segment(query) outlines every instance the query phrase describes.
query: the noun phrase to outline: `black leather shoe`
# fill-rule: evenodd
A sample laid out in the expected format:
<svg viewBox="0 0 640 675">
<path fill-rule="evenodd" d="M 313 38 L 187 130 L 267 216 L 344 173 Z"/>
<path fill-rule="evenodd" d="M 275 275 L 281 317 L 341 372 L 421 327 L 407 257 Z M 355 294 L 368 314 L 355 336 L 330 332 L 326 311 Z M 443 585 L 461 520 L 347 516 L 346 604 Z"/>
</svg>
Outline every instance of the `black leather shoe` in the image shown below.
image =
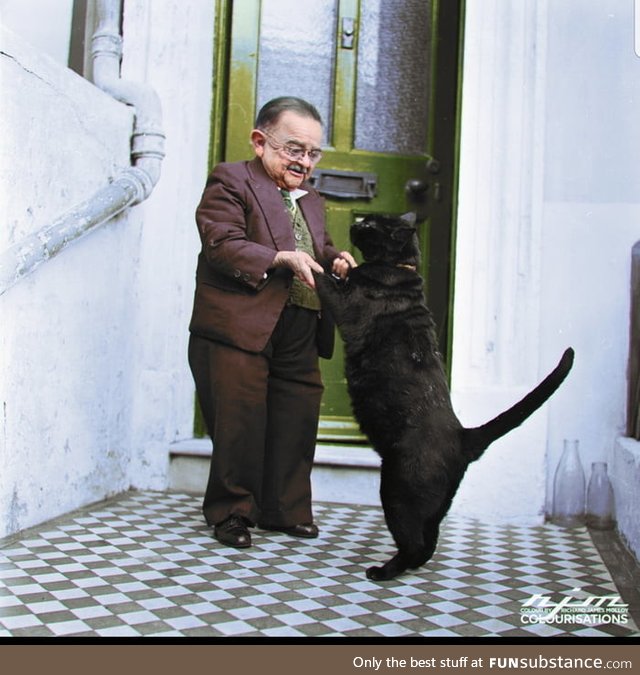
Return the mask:
<svg viewBox="0 0 640 675">
<path fill-rule="evenodd" d="M 251 546 L 251 535 L 245 522 L 240 516 L 232 515 L 214 527 L 214 536 L 219 542 L 232 547 L 239 548 L 246 548 Z"/>
<path fill-rule="evenodd" d="M 319 531 L 317 526 L 313 523 L 304 523 L 302 524 L 298 524 L 291 526 L 260 525 L 261 529 L 280 532 L 296 537 L 307 538 L 314 538 L 318 537 Z"/>
</svg>

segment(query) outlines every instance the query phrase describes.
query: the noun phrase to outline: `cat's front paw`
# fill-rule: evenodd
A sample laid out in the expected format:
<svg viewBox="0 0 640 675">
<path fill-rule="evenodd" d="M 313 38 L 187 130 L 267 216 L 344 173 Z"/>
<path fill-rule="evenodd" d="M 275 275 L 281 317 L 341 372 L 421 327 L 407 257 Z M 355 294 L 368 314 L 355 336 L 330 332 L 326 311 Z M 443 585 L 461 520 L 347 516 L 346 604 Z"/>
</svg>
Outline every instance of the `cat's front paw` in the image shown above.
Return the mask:
<svg viewBox="0 0 640 675">
<path fill-rule="evenodd" d="M 317 285 L 319 283 L 324 285 L 331 286 L 335 286 L 343 281 L 340 277 L 334 274 L 329 270 L 322 273 L 316 272 L 315 270 L 311 270 Z"/>
<path fill-rule="evenodd" d="M 331 303 L 341 296 L 345 285 L 345 281 L 334 275 L 329 273 L 325 273 L 321 274 L 314 271 L 313 273 L 315 282 L 316 290 L 321 300 Z"/>
</svg>

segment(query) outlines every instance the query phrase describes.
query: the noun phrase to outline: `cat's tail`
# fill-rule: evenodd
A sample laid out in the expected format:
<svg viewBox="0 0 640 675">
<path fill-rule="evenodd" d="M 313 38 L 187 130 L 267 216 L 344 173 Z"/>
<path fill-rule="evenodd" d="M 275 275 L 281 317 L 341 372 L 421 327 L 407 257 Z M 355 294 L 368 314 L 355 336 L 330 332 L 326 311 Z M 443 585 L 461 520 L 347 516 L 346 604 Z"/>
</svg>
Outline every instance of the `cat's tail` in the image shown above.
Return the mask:
<svg viewBox="0 0 640 675">
<path fill-rule="evenodd" d="M 486 448 L 493 442 L 517 427 L 546 402 L 549 397 L 553 394 L 564 380 L 572 367 L 574 359 L 574 352 L 573 348 L 568 348 L 553 371 L 529 393 L 517 403 L 484 425 L 475 428 L 463 429 L 463 449 L 472 456 L 472 461 L 479 458 Z"/>
</svg>

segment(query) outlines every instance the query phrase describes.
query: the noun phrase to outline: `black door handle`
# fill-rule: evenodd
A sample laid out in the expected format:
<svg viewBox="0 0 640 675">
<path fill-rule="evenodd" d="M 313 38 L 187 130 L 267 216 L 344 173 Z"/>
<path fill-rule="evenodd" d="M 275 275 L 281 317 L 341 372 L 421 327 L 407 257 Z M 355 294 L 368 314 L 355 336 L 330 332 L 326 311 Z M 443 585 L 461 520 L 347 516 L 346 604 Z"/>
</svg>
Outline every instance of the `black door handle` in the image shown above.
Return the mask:
<svg viewBox="0 0 640 675">
<path fill-rule="evenodd" d="M 405 185 L 405 191 L 409 205 L 416 214 L 416 221 L 421 222 L 427 219 L 427 210 L 428 202 L 427 195 L 429 188 L 429 183 L 422 179 L 414 178 L 407 181 Z"/>
<path fill-rule="evenodd" d="M 426 199 L 426 193 L 430 185 L 426 181 L 419 179 L 409 179 L 405 185 L 405 190 L 409 196 L 410 199 L 419 200 Z"/>
</svg>

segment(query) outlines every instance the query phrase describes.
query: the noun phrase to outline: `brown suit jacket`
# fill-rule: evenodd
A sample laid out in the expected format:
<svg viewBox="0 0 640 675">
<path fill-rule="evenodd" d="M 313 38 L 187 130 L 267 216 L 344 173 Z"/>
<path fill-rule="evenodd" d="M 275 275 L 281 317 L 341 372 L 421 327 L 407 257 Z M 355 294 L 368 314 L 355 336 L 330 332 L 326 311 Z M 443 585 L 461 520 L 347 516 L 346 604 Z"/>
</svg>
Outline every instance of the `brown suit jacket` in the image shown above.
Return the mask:
<svg viewBox="0 0 640 675">
<path fill-rule="evenodd" d="M 296 250 L 292 226 L 278 188 L 265 171 L 259 157 L 250 161 L 219 164 L 209 177 L 196 213 L 196 220 L 203 246 L 198 259 L 194 304 L 190 327 L 192 333 L 229 344 L 251 352 L 261 352 L 267 344 L 287 300 L 292 277 L 291 270 L 270 268 L 276 252 L 282 250 Z M 334 259 L 338 254 L 325 228 L 324 221 L 324 201 L 310 185 L 302 184 L 309 193 L 298 201 L 312 236 L 316 258 L 321 264 Z"/>
</svg>

